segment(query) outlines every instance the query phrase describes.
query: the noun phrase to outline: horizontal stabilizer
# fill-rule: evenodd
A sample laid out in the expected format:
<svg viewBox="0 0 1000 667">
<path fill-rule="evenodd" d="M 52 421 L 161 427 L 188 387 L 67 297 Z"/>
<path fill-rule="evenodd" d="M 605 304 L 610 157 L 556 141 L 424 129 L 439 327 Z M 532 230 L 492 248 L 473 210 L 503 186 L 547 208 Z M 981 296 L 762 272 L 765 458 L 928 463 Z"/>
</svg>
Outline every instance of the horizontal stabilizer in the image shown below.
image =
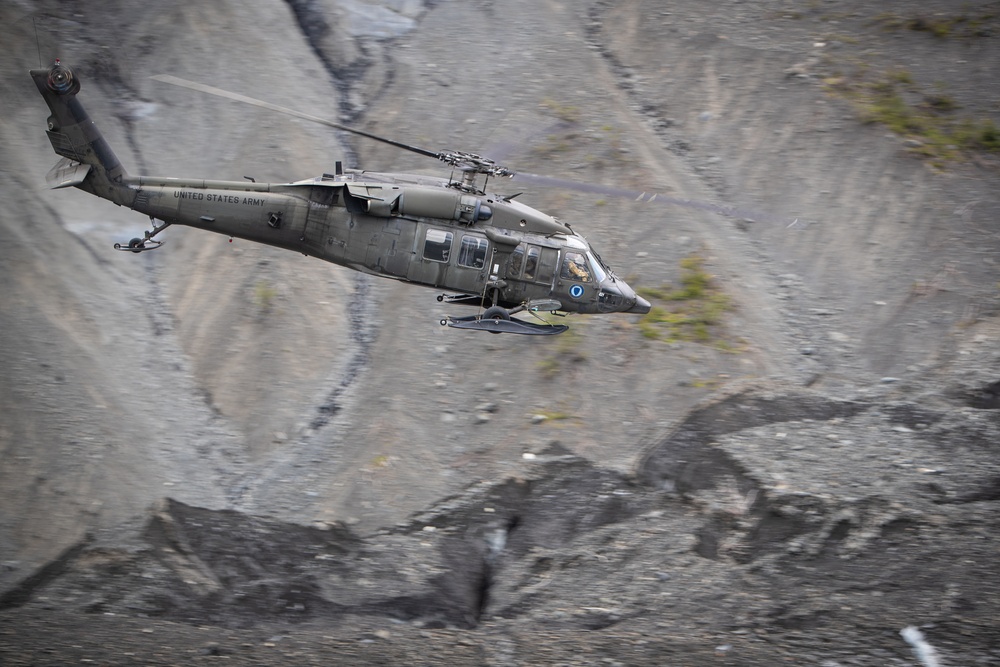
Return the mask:
<svg viewBox="0 0 1000 667">
<path fill-rule="evenodd" d="M 73 161 L 64 157 L 46 174 L 46 181 L 50 188 L 56 189 L 74 186 L 81 184 L 91 170 L 91 165 Z"/>
</svg>

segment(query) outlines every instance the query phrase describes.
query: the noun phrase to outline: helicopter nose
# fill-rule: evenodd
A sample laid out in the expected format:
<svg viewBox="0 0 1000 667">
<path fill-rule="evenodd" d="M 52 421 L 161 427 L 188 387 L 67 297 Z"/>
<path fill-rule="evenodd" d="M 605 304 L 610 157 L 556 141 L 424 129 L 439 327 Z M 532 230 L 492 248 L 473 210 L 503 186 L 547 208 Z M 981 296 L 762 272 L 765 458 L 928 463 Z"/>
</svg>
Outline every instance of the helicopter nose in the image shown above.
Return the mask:
<svg viewBox="0 0 1000 667">
<path fill-rule="evenodd" d="M 633 306 L 624 312 L 638 314 L 645 314 L 650 312 L 651 306 L 650 302 L 638 295 L 636 295 L 636 300 Z"/>
</svg>

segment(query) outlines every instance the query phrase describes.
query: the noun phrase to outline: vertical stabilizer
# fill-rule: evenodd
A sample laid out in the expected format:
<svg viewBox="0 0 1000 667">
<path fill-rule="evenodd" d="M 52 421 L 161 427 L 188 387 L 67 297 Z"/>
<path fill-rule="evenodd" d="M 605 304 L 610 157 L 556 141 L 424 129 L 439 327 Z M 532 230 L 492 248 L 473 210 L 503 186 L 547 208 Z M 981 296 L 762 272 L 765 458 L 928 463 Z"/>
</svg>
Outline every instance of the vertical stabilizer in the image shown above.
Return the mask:
<svg viewBox="0 0 1000 667">
<path fill-rule="evenodd" d="M 53 170 L 74 175 L 58 179 L 58 187 L 72 185 L 120 205 L 131 206 L 135 197 L 135 191 L 127 186 L 128 176 L 117 157 L 76 97 L 81 84 L 70 68 L 57 61 L 49 69 L 30 70 L 31 76 L 50 109 L 47 134 L 55 152 L 64 158 Z M 54 184 L 50 174 L 50 183 Z"/>
</svg>

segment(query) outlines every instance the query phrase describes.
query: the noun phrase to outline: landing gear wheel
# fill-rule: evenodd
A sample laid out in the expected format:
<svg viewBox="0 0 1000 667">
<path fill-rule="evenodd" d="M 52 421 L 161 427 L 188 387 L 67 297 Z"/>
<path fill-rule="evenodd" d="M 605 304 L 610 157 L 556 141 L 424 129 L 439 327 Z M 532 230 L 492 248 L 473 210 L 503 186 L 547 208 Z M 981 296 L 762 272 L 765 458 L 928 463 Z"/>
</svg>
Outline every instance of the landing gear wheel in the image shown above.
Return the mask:
<svg viewBox="0 0 1000 667">
<path fill-rule="evenodd" d="M 480 320 L 509 321 L 510 319 L 510 315 L 507 309 L 497 306 L 493 306 L 486 309 Z M 490 331 L 490 333 L 497 334 L 503 333 L 500 331 Z"/>
<path fill-rule="evenodd" d="M 129 249 L 136 253 L 141 252 L 144 247 L 144 243 L 143 239 L 139 238 L 134 238 L 129 241 L 128 246 Z"/>
<path fill-rule="evenodd" d="M 493 306 L 485 310 L 480 319 L 510 320 L 510 314 L 506 309 L 498 306 Z"/>
</svg>

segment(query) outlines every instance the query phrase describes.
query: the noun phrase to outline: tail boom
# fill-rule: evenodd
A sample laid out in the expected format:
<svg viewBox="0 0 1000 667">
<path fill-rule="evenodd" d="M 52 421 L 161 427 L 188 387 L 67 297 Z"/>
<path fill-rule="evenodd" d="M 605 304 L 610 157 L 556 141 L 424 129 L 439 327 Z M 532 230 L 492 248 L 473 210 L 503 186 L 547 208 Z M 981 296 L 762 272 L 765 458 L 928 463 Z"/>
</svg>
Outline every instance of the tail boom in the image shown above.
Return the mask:
<svg viewBox="0 0 1000 667">
<path fill-rule="evenodd" d="M 51 68 L 31 70 L 30 74 L 51 112 L 48 121 L 47 135 L 55 152 L 64 158 L 50 172 L 50 182 L 55 188 L 72 185 L 118 204 L 132 207 L 136 192 L 128 186 L 128 175 L 118 158 L 76 97 L 81 85 L 71 70 L 57 61 Z"/>
</svg>

